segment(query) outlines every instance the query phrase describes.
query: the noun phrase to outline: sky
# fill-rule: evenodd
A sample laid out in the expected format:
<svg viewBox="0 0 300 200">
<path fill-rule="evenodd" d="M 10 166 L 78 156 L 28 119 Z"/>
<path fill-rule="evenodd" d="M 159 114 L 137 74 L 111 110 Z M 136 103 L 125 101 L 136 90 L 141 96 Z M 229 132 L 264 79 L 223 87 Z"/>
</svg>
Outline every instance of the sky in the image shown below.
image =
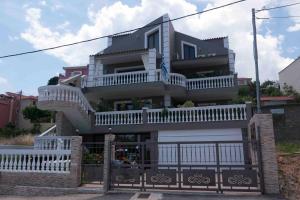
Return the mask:
<svg viewBox="0 0 300 200">
<path fill-rule="evenodd" d="M 0 56 L 27 51 L 35 50 L 92 38 L 142 26 L 166 13 L 173 18 L 204 10 L 234 1 L 234 0 L 128 0 L 121 1 L 109 0 L 74 0 L 70 1 L 48 0 L 0 0 Z M 236 63 L 235 67 L 239 77 L 250 77 L 254 78 L 253 41 L 251 17 L 251 8 L 259 9 L 272 7 L 291 3 L 300 2 L 299 0 L 246 0 L 248 1 L 231 6 L 173 22 L 175 29 L 201 39 L 228 36 L 230 48 L 236 52 Z M 88 56 L 94 54 L 106 47 L 107 39 L 102 39 L 96 41 L 74 46 L 22 56 L 0 59 L 0 94 L 8 91 L 17 92 L 22 90 L 25 95 L 37 95 L 39 87 L 47 84 L 48 79 L 63 72 L 63 67 L 68 66 L 88 65 Z M 257 20 L 257 28 L 259 67 L 261 81 L 268 80 L 278 80 L 278 72 L 285 67 L 300 55 L 300 18 Z M 300 5 L 257 13 L 257 17 L 269 17 L 299 15 Z"/>
</svg>

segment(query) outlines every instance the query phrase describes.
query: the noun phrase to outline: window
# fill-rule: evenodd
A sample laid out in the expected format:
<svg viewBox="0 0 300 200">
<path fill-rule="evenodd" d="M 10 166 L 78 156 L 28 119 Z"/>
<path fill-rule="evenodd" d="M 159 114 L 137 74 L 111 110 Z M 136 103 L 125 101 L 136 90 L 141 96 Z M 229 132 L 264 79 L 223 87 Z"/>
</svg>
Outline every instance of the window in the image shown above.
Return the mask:
<svg viewBox="0 0 300 200">
<path fill-rule="evenodd" d="M 195 57 L 195 53 L 196 55 L 195 51 L 195 47 L 190 45 L 184 44 L 183 43 L 184 58 L 185 59 L 194 59 Z"/>
<path fill-rule="evenodd" d="M 147 40 L 148 48 L 150 49 L 155 48 L 158 52 L 159 50 L 159 31 L 156 31 L 148 35 Z"/>
<path fill-rule="evenodd" d="M 80 71 L 75 71 L 71 72 L 71 75 L 70 76 L 72 77 L 80 74 L 81 76 L 82 72 Z"/>
</svg>

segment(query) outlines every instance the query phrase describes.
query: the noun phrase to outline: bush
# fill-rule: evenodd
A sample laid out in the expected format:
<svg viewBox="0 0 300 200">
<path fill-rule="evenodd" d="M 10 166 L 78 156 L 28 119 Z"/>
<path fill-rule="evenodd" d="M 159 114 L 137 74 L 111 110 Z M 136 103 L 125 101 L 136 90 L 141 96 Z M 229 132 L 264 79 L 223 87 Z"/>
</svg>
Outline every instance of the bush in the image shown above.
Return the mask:
<svg viewBox="0 0 300 200">
<path fill-rule="evenodd" d="M 23 129 L 20 129 L 16 128 L 14 124 L 10 123 L 8 123 L 5 127 L 0 129 L 0 137 L 5 138 L 10 138 L 15 137 L 22 134 L 28 133 L 29 132 Z"/>
<path fill-rule="evenodd" d="M 179 108 L 184 108 L 195 107 L 194 103 L 192 101 L 188 100 L 184 102 L 184 104 L 176 106 Z"/>
</svg>

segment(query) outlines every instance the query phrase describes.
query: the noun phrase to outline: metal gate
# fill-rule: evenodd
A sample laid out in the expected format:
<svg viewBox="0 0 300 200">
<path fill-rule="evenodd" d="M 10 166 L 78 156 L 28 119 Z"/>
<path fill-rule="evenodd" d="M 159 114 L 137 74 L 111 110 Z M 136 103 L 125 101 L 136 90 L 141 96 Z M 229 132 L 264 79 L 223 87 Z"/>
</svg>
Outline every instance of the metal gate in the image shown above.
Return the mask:
<svg viewBox="0 0 300 200">
<path fill-rule="evenodd" d="M 104 153 L 104 143 L 102 142 L 87 142 L 82 144 L 82 156 L 82 183 L 87 184 L 99 184 L 103 183 L 103 173 Z"/>
<path fill-rule="evenodd" d="M 215 191 L 218 192 L 228 191 L 263 192 L 263 181 L 261 165 L 260 145 L 258 141 L 215 141 L 211 142 L 133 142 L 129 143 L 123 142 L 111 142 L 111 166 L 110 189 L 123 188 L 139 189 L 143 191 L 148 189 L 179 190 Z"/>
</svg>

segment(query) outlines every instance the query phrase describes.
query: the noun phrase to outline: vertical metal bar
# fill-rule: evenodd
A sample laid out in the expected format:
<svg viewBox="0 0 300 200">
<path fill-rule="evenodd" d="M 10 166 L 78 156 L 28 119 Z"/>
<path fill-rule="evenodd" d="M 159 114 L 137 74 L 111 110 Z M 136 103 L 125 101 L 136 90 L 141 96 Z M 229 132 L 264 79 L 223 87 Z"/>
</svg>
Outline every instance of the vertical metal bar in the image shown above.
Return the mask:
<svg viewBox="0 0 300 200">
<path fill-rule="evenodd" d="M 181 181 L 182 183 L 181 176 L 181 158 L 180 147 L 180 143 L 177 143 L 177 159 L 178 173 L 178 181 L 179 189 L 181 189 Z"/>
<path fill-rule="evenodd" d="M 220 163 L 219 148 L 219 143 L 217 142 L 215 143 L 216 147 L 216 152 L 217 164 L 216 162 L 217 166 L 217 174 L 218 188 L 217 193 L 221 192 L 222 194 L 221 185 L 221 177 L 219 176 L 221 176 L 220 172 L 221 174 L 220 169 Z"/>
<path fill-rule="evenodd" d="M 258 125 L 257 129 L 258 133 L 257 135 L 258 135 L 256 142 L 255 140 L 257 147 L 257 152 L 256 152 L 258 159 L 259 172 L 261 192 L 263 194 L 265 193 L 264 180 L 263 165 L 262 156 L 261 145 L 261 141 L 260 128 Z"/>
<path fill-rule="evenodd" d="M 142 152 L 141 151 L 142 157 L 142 167 L 141 165 L 142 173 L 142 186 L 141 191 L 145 191 L 146 190 L 145 187 L 145 166 L 144 168 L 145 156 L 144 158 L 145 154 L 144 156 L 145 147 L 146 143 L 144 143 L 140 142 L 141 146 L 141 148 L 140 148 Z"/>
</svg>

